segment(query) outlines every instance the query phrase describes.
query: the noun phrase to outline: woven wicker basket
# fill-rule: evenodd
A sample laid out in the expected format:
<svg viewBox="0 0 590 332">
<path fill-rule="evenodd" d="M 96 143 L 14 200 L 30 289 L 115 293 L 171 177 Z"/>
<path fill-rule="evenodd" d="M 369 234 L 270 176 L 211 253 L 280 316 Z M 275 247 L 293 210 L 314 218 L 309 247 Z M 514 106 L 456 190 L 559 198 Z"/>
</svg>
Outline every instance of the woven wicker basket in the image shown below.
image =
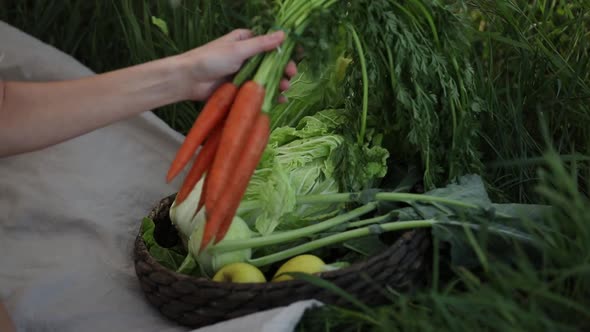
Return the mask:
<svg viewBox="0 0 590 332">
<path fill-rule="evenodd" d="M 329 291 L 300 280 L 296 280 L 273 283 L 243 284 L 221 283 L 180 274 L 166 268 L 154 260 L 149 254 L 142 238 L 141 230 L 136 239 L 134 252 L 136 273 L 142 288 L 149 302 L 154 306 L 166 317 L 182 325 L 197 328 L 264 310 L 287 305 L 296 301 L 308 299 L 316 299 L 325 303 L 346 306 L 350 305 L 345 300 Z M 418 229 L 403 233 L 387 250 L 369 259 L 338 270 L 322 273 L 321 277 L 331 282 L 368 304 L 379 304 L 388 301 L 379 289 L 385 286 L 401 291 L 407 291 L 423 280 L 430 244 L 430 236 L 428 231 Z M 176 241 L 172 233 L 173 227 L 168 216 L 168 210 L 175 196 L 163 198 L 152 210 L 149 215 L 156 224 L 155 237 L 159 243 Z"/>
</svg>

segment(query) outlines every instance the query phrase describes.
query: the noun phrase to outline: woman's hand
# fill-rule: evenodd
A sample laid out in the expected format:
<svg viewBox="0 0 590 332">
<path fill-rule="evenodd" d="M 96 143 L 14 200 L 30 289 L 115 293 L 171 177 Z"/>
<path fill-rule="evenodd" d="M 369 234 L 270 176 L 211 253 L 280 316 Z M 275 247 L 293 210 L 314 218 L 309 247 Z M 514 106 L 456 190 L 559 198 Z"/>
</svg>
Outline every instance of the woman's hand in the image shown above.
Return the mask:
<svg viewBox="0 0 590 332">
<path fill-rule="evenodd" d="M 110 124 L 165 105 L 187 100 L 205 100 L 221 83 L 230 79 L 250 57 L 273 49 L 281 45 L 285 37 L 282 31 L 275 33 L 254 37 L 250 30 L 236 30 L 200 47 L 184 53 L 138 65 L 80 79 L 50 82 L 0 82 L 0 157 L 40 149 L 81 135 Z M 289 89 L 289 79 L 296 74 L 296 65 L 291 61 L 285 68 L 285 77 L 280 83 L 280 90 Z M 279 97 L 279 102 L 286 99 Z"/>
<path fill-rule="evenodd" d="M 223 82 L 231 79 L 234 74 L 238 72 L 244 63 L 251 57 L 263 52 L 270 51 L 280 46 L 285 37 L 284 32 L 280 31 L 260 36 L 254 36 L 251 30 L 238 29 L 204 45 L 178 56 L 182 68 L 186 68 L 189 80 L 188 100 L 204 100 Z M 285 67 L 285 77 L 280 83 L 280 90 L 283 91 L 289 88 L 289 80 L 297 73 L 296 64 L 292 61 Z M 278 101 L 285 101 L 282 95 Z"/>
</svg>

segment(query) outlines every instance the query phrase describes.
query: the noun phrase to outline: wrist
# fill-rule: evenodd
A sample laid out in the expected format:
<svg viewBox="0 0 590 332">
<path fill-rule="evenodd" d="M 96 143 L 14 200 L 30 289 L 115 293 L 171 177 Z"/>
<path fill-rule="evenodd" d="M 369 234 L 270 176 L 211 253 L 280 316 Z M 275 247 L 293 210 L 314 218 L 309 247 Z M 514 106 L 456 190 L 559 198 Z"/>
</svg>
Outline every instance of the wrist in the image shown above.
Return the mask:
<svg viewBox="0 0 590 332">
<path fill-rule="evenodd" d="M 191 98 L 193 82 L 192 81 L 192 77 L 189 71 L 190 67 L 182 57 L 177 55 L 178 56 L 171 56 L 157 61 L 161 63 L 163 72 L 162 78 L 165 80 L 167 89 L 170 93 L 169 99 L 170 97 L 169 103 L 174 103 L 188 100 Z"/>
<path fill-rule="evenodd" d="M 209 75 L 203 70 L 204 66 L 204 60 L 200 52 L 200 48 L 171 57 L 170 60 L 175 62 L 175 68 L 177 68 L 179 72 L 178 77 L 179 75 L 178 81 L 181 86 L 178 91 L 182 91 L 184 101 L 185 100 L 191 100 L 195 101 L 205 99 L 207 94 L 205 90 L 207 85 L 211 81 Z"/>
</svg>

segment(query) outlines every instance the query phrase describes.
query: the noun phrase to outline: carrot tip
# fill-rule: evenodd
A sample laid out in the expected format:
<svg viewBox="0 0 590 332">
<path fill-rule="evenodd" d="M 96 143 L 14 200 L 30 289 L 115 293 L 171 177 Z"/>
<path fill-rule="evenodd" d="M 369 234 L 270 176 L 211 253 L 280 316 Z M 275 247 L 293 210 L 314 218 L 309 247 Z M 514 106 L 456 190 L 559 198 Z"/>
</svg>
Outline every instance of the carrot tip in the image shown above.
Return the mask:
<svg viewBox="0 0 590 332">
<path fill-rule="evenodd" d="M 168 172 L 166 176 L 166 183 L 170 183 L 178 174 L 182 168 L 181 169 L 171 168 Z M 182 167 L 186 166 L 186 164 L 183 164 Z"/>
</svg>

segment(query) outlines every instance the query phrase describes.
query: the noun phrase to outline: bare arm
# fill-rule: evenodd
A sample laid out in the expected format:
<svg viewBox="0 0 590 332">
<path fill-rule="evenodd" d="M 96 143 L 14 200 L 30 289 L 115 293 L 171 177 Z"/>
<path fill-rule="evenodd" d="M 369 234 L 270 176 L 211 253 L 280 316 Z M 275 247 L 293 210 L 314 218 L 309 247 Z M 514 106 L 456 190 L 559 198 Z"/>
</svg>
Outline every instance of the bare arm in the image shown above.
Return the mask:
<svg viewBox="0 0 590 332">
<path fill-rule="evenodd" d="M 29 82 L 4 82 L 4 96 L 0 113 L 0 156 L 35 150 L 58 143 L 112 123 L 138 114 L 144 111 L 188 98 L 188 83 L 175 59 L 171 58 L 77 80 L 41 83 Z"/>
<path fill-rule="evenodd" d="M 183 54 L 103 74 L 75 80 L 52 82 L 4 82 L 0 89 L 0 157 L 41 149 L 67 140 L 115 122 L 161 106 L 185 100 L 201 100 L 207 97 L 219 83 L 237 71 L 246 59 L 258 53 L 271 50 L 281 44 L 284 36 L 282 32 L 272 35 L 253 37 L 248 30 L 236 30 L 231 33 L 203 46 Z M 295 74 L 294 64 L 292 62 L 286 69 L 287 78 Z M 289 85 L 283 83 L 281 88 L 286 89 Z"/>
</svg>

